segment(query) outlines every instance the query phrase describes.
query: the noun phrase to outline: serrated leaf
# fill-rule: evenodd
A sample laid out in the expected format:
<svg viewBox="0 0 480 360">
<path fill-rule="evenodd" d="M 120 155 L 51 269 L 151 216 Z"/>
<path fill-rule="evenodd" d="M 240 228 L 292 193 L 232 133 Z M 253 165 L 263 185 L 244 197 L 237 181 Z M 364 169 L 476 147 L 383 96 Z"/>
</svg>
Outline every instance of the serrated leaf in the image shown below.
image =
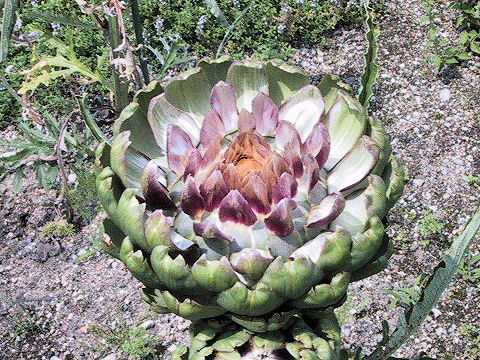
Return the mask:
<svg viewBox="0 0 480 360">
<path fill-rule="evenodd" d="M 428 36 L 432 39 L 436 38 L 437 34 L 438 34 L 438 30 L 435 28 L 430 28 L 427 32 Z"/>
<path fill-rule="evenodd" d="M 34 150 L 35 149 L 31 147 L 27 147 L 27 148 L 19 150 L 20 151 L 12 151 L 8 152 L 0 153 L 0 161 L 7 163 L 10 163 L 15 162 L 21 160 L 31 154 Z"/>
<path fill-rule="evenodd" d="M 454 64 L 458 63 L 458 60 L 454 58 L 449 58 L 445 60 L 445 63 L 448 64 Z"/>
<path fill-rule="evenodd" d="M 443 62 L 441 57 L 439 55 L 435 54 L 432 58 L 432 61 L 435 66 L 440 70 L 443 66 Z"/>
<path fill-rule="evenodd" d="M 378 43 L 379 29 L 374 17 L 374 13 L 369 4 L 369 0 L 365 0 L 364 5 L 366 16 L 367 29 L 366 38 L 368 44 L 367 51 L 365 54 L 365 61 L 364 70 L 361 76 L 361 85 L 359 95 L 358 97 L 360 102 L 368 112 L 370 101 L 373 94 L 373 89 L 375 85 L 379 70 L 378 66 L 376 62 L 378 57 Z"/>
<path fill-rule="evenodd" d="M 21 183 L 23 176 L 23 168 L 18 168 L 15 172 L 13 189 L 12 194 L 12 196 L 15 196 L 21 189 Z"/>
<path fill-rule="evenodd" d="M 20 94 L 24 94 L 29 91 L 35 90 L 38 86 L 43 85 L 49 86 L 50 82 L 60 77 L 76 74 L 86 78 L 87 82 L 99 82 L 110 91 L 114 92 L 112 85 L 97 71 L 92 71 L 77 58 L 73 49 L 73 45 L 70 46 L 56 38 L 49 38 L 48 43 L 57 49 L 57 56 L 48 57 L 44 57 L 31 68 L 21 73 L 25 75 L 32 75 L 28 81 L 24 81 L 18 92 Z M 51 70 L 51 68 L 61 68 L 58 70 Z M 40 75 L 36 75 L 39 71 Z"/>
<path fill-rule="evenodd" d="M 472 59 L 472 56 L 465 52 L 462 52 L 456 55 L 456 57 L 460 60 L 468 60 Z"/>
<path fill-rule="evenodd" d="M 384 333 L 384 337 L 371 354 L 363 358 L 363 360 L 384 360 L 391 359 L 390 356 L 413 335 L 437 303 L 445 289 L 447 288 L 456 272 L 465 255 L 470 244 L 480 227 L 480 206 L 466 226 L 464 231 L 455 239 L 450 248 L 443 256 L 443 261 L 437 266 L 421 291 L 420 299 L 414 303 L 405 311 L 400 311 L 396 328 L 391 335 Z"/>
<path fill-rule="evenodd" d="M 46 190 L 50 190 L 53 186 L 57 178 L 58 174 L 58 168 L 55 166 L 51 166 L 47 164 L 38 164 L 36 167 L 36 178 L 38 182 L 40 187 L 44 188 Z"/>
</svg>

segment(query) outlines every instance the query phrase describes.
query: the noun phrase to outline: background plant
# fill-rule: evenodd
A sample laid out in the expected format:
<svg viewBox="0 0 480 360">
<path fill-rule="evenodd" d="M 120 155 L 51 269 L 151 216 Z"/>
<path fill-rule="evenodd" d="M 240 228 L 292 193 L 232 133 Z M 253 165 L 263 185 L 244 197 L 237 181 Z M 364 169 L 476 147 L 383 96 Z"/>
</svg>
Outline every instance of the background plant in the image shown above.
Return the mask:
<svg viewBox="0 0 480 360">
<path fill-rule="evenodd" d="M 441 36 L 441 30 L 444 19 L 444 13 L 438 9 L 438 3 L 433 0 L 422 0 L 426 15 L 422 18 L 429 40 L 426 45 L 432 52 L 431 60 L 440 72 L 446 65 L 458 64 L 463 61 L 470 60 L 472 56 L 480 54 L 480 38 L 478 33 L 479 27 L 480 2 L 473 0 L 453 0 L 447 8 L 460 10 L 456 22 L 456 26 L 459 30 L 459 34 L 455 44 Z"/>
</svg>

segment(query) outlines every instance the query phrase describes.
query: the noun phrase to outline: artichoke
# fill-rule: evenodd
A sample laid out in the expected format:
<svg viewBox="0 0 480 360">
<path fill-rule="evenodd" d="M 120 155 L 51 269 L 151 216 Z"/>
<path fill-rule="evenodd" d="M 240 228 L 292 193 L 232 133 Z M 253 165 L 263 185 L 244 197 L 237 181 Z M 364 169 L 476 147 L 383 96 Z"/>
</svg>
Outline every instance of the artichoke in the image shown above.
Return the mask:
<svg viewBox="0 0 480 360">
<path fill-rule="evenodd" d="M 193 321 L 189 359 L 219 359 L 256 358 L 251 354 L 266 353 L 273 358 L 337 359 L 339 351 L 338 341 L 329 338 L 319 322 L 344 300 L 349 283 L 380 271 L 392 253 L 382 220 L 403 191 L 403 171 L 392 156 L 389 141 L 381 122 L 369 117 L 359 102 L 350 95 L 350 88 L 335 76 L 327 75 L 315 87 L 303 70 L 280 62 L 231 61 L 227 56 L 216 60 L 202 60 L 197 67 L 165 83 L 153 82 L 138 93 L 116 122 L 112 143 L 99 145 L 96 164 L 98 197 L 108 216 L 103 225 L 103 243 L 107 252 L 124 262 L 133 275 L 145 285 L 141 296 L 159 312 L 171 312 Z M 279 355 L 283 351 L 291 357 Z"/>
</svg>

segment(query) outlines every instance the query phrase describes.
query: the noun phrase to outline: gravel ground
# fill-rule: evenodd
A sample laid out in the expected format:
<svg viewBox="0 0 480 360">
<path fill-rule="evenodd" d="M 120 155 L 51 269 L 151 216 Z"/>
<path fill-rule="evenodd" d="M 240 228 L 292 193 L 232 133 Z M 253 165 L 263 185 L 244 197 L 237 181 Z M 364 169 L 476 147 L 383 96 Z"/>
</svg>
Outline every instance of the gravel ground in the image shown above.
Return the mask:
<svg viewBox="0 0 480 360">
<path fill-rule="evenodd" d="M 420 1 L 408 0 L 397 1 L 387 0 L 387 12 L 379 21 L 382 32 L 379 64 L 381 69 L 376 94 L 372 106 L 372 115 L 383 120 L 391 137 L 395 154 L 408 169 L 408 180 L 403 198 L 390 214 L 390 234 L 395 240 L 397 250 L 386 270 L 380 274 L 351 285 L 349 298 L 337 313 L 342 321 L 345 348 L 363 347 L 367 354 L 381 337 L 381 320 L 386 319 L 393 328 L 397 314 L 388 307 L 394 298 L 383 291 L 412 286 L 418 275 L 431 273 L 444 251 L 475 209 L 480 196 L 480 189 L 466 182 L 468 174 L 480 176 L 480 115 L 475 113 L 480 101 L 480 58 L 476 59 L 438 75 L 429 58 L 425 45 L 427 38 L 420 22 L 423 12 Z M 34 179 L 25 182 L 20 196 L 11 197 L 9 183 L 0 186 L 0 359 L 95 359 L 118 360 L 126 358 L 118 343 L 129 336 L 128 329 L 144 328 L 159 336 L 158 349 L 165 360 L 177 345 L 187 343 L 188 322 L 173 315 L 157 315 L 141 301 L 138 292 L 140 285 L 120 263 L 103 254 L 96 253 L 77 263 L 75 259 L 89 250 L 99 219 L 72 236 L 61 239 L 42 239 L 39 234 L 42 225 L 60 216 L 56 210 L 59 206 L 54 193 L 38 189 Z M 479 359 L 478 348 L 480 329 L 480 316 L 478 309 L 480 286 L 457 276 L 452 286 L 425 322 L 416 336 L 399 350 L 396 356 L 413 357 L 423 350 L 436 359 Z M 362 66 L 362 56 L 365 46 L 362 28 L 341 29 L 333 33 L 327 45 L 314 49 L 297 49 L 292 59 L 315 77 L 327 72 L 337 74 L 357 88 Z M 441 33 L 450 40 L 455 38 L 453 13 L 446 11 Z M 480 252 L 479 237 L 474 239 L 471 254 Z"/>
</svg>

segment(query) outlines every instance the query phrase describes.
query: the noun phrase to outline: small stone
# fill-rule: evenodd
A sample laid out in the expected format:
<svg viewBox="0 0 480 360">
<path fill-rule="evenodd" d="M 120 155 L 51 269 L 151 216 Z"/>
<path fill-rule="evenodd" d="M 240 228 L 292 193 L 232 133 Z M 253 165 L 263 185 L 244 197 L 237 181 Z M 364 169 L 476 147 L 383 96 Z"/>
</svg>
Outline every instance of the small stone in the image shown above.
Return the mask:
<svg viewBox="0 0 480 360">
<path fill-rule="evenodd" d="M 155 326 L 155 322 L 152 320 L 148 320 L 144 322 L 139 326 L 144 329 L 149 329 L 154 327 Z"/>
<path fill-rule="evenodd" d="M 412 182 L 415 186 L 422 186 L 424 182 L 424 180 L 422 179 L 413 179 Z"/>
<path fill-rule="evenodd" d="M 62 360 L 62 359 L 56 356 L 54 356 L 49 359 L 51 360 Z"/>
<path fill-rule="evenodd" d="M 166 349 L 170 352 L 172 352 L 176 350 L 177 349 L 177 345 L 173 344 L 171 345 Z"/>
<path fill-rule="evenodd" d="M 68 176 L 68 183 L 72 184 L 76 182 L 77 179 L 77 175 L 74 173 L 70 173 Z"/>
<path fill-rule="evenodd" d="M 102 359 L 105 360 L 116 360 L 117 358 L 115 354 L 110 354 L 104 358 Z"/>
<path fill-rule="evenodd" d="M 87 250 L 83 248 L 79 250 L 77 254 L 77 256 L 81 256 L 87 253 Z"/>
<path fill-rule="evenodd" d="M 441 101 L 443 102 L 447 102 L 451 97 L 451 91 L 447 88 L 443 88 L 445 89 L 440 90 L 439 95 Z"/>
<path fill-rule="evenodd" d="M 433 316 L 435 319 L 443 313 L 439 310 L 435 308 L 433 310 L 432 308 L 432 312 Z"/>
</svg>

